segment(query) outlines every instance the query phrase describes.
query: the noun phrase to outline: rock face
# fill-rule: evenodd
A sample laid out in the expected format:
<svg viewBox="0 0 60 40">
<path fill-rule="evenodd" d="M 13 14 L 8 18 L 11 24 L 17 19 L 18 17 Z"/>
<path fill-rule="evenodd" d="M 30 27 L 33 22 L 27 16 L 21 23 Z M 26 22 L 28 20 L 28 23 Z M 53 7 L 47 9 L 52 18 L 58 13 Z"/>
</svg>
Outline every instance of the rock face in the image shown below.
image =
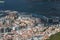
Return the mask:
<svg viewBox="0 0 60 40">
<path fill-rule="evenodd" d="M 5 0 L 4 7 L 4 9 L 13 10 L 17 10 L 23 12 L 28 12 L 39 13 L 47 16 L 48 15 L 49 15 L 52 16 L 50 15 L 55 16 L 59 16 L 60 14 L 60 10 L 59 12 L 60 8 L 60 1 L 58 0 Z"/>
</svg>

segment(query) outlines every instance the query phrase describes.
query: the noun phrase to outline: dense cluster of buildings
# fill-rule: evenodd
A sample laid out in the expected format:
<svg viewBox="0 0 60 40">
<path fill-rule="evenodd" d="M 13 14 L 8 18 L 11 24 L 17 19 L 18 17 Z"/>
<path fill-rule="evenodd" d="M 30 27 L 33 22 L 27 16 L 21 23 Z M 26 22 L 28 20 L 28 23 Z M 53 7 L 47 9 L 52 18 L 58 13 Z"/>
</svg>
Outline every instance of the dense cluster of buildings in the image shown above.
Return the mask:
<svg viewBox="0 0 60 40">
<path fill-rule="evenodd" d="M 51 27 L 46 26 L 48 27 L 44 27 L 44 24 L 40 21 L 42 21 L 40 18 L 32 17 L 32 15 L 25 15 L 19 14 L 15 11 L 10 11 L 12 12 L 8 11 L 3 11 L 9 15 L 7 15 L 5 16 L 0 18 L 0 40 L 45 40 L 49 38 L 52 34 L 54 34 L 58 32 L 60 32 L 60 27 L 57 26 L 59 25 L 51 25 Z M 17 16 L 17 14 L 18 14 L 18 15 Z"/>
</svg>

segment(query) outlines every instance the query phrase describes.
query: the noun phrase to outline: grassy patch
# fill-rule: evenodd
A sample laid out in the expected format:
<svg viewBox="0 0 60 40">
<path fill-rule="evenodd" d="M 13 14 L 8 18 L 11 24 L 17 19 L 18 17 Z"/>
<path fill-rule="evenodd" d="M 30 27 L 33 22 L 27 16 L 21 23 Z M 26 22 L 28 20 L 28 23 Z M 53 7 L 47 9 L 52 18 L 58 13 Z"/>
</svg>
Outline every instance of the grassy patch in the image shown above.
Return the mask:
<svg viewBox="0 0 60 40">
<path fill-rule="evenodd" d="M 58 33 L 57 33 L 53 35 L 50 36 L 49 39 L 46 40 L 60 40 L 60 32 Z"/>
</svg>

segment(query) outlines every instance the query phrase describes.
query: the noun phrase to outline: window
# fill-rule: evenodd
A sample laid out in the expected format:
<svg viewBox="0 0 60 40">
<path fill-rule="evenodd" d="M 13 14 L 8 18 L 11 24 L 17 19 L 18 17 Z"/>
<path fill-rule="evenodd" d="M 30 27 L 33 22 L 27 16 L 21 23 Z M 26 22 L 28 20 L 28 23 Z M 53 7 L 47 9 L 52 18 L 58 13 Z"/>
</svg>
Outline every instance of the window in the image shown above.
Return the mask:
<svg viewBox="0 0 60 40">
<path fill-rule="evenodd" d="M 11 32 L 12 29 L 11 28 L 7 28 L 6 27 L 5 32 Z"/>
<path fill-rule="evenodd" d="M 4 28 L 1 28 L 0 31 L 2 33 L 4 33 Z"/>
<path fill-rule="evenodd" d="M 15 30 L 20 30 L 20 27 L 16 27 Z"/>
</svg>

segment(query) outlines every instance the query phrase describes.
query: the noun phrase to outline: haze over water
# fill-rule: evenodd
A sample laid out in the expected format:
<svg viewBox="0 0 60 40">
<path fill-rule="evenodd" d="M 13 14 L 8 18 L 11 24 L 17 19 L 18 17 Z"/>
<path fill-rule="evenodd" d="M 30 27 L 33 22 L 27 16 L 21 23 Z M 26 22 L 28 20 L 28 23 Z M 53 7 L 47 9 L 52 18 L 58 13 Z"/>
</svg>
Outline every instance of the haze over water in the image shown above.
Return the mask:
<svg viewBox="0 0 60 40">
<path fill-rule="evenodd" d="M 42 1 L 34 0 L 3 0 L 6 2 L 2 4 L 0 4 L 0 9 L 9 10 L 14 10 L 24 12 L 37 13 L 39 13 L 43 15 L 51 15 L 55 16 L 55 15 L 59 16 L 60 14 L 60 10 L 59 12 L 60 8 L 60 5 L 59 7 L 60 3 L 60 2 L 56 2 L 56 4 L 54 1 L 48 2 L 47 0 L 45 1 L 44 1 L 40 0 Z"/>
</svg>

